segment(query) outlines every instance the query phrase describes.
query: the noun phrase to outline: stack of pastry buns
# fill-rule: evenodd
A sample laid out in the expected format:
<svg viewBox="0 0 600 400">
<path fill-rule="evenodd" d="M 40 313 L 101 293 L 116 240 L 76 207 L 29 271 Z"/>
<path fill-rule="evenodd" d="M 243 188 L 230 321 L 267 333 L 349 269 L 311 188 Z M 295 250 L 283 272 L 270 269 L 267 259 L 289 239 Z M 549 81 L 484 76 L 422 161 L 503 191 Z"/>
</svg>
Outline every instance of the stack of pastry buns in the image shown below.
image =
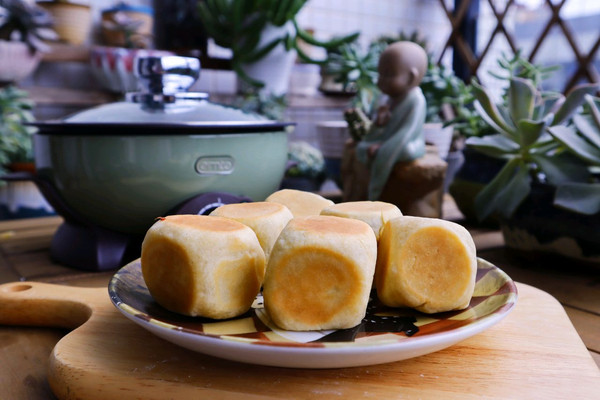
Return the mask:
<svg viewBox="0 0 600 400">
<path fill-rule="evenodd" d="M 314 193 L 286 189 L 274 193 L 263 202 L 231 204 L 219 207 L 208 216 L 194 215 L 176 215 L 159 218 L 148 231 L 142 245 L 141 263 L 143 276 L 150 293 L 158 303 L 169 310 L 187 315 L 221 319 L 234 317 L 247 312 L 262 287 L 265 308 L 272 321 L 280 328 L 290 330 L 344 329 L 358 325 L 364 317 L 372 288 L 382 303 L 390 307 L 410 307 L 425 313 L 434 313 L 467 308 L 473 294 L 477 267 L 475 246 L 469 232 L 459 224 L 439 219 L 404 216 L 396 206 L 385 202 L 361 201 L 336 204 Z"/>
</svg>

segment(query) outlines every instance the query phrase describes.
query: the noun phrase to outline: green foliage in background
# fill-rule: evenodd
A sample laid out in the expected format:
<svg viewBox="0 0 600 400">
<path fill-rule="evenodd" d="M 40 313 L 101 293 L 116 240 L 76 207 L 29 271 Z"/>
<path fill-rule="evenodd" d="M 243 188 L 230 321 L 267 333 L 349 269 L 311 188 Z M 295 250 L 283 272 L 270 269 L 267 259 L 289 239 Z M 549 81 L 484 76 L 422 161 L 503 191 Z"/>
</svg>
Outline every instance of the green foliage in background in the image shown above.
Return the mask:
<svg viewBox="0 0 600 400">
<path fill-rule="evenodd" d="M 321 63 L 322 61 L 312 59 L 300 49 L 298 38 L 311 45 L 327 48 L 332 48 L 356 39 L 358 33 L 324 42 L 317 40 L 311 35 L 299 27 L 295 17 L 308 0 L 206 0 L 199 3 L 198 9 L 200 19 L 207 34 L 220 46 L 232 50 L 232 67 L 241 79 L 256 87 L 263 87 L 264 83 L 251 78 L 242 70 L 241 65 L 256 62 L 264 57 L 282 43 L 288 51 L 295 49 L 300 58 L 308 62 Z M 269 42 L 261 46 L 260 41 L 263 30 L 269 25 L 281 27 L 289 22 L 293 24 L 291 31 L 283 33 Z"/>
<path fill-rule="evenodd" d="M 36 129 L 23 124 L 34 120 L 32 112 L 33 104 L 29 99 L 26 92 L 11 86 L 0 89 L 0 172 L 4 172 L 3 167 L 13 162 L 24 162 L 33 160 L 32 147 L 32 136 Z"/>
</svg>

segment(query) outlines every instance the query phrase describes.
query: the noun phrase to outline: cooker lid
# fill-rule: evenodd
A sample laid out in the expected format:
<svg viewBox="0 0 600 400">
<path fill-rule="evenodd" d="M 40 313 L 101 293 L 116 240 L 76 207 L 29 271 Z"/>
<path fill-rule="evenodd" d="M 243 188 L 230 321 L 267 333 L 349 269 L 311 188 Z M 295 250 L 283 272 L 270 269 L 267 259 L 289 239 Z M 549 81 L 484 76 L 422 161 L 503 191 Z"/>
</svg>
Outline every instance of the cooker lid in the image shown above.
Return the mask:
<svg viewBox="0 0 600 400">
<path fill-rule="evenodd" d="M 33 124 L 41 129 L 40 134 L 58 133 L 62 134 L 111 135 L 135 134 L 196 133 L 234 133 L 279 131 L 293 124 L 270 120 L 257 114 L 245 112 L 233 107 L 210 102 L 207 94 L 187 92 L 200 75 L 200 61 L 195 58 L 175 56 L 140 56 L 135 63 L 135 73 L 138 78 L 140 92 L 127 94 L 126 101 L 102 105 L 78 113 L 59 121 L 40 122 Z"/>
</svg>

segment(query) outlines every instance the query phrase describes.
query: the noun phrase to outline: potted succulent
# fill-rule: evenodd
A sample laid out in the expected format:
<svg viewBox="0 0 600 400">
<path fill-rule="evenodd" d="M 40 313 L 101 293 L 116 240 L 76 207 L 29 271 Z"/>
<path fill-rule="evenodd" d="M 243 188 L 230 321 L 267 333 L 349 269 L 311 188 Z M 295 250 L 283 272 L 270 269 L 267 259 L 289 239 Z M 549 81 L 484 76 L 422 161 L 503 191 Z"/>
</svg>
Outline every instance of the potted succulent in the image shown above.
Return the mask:
<svg viewBox="0 0 600 400">
<path fill-rule="evenodd" d="M 33 72 L 39 63 L 42 52 L 49 48 L 43 41 L 47 40 L 54 40 L 57 36 L 51 28 L 53 21 L 50 15 L 41 8 L 22 0 L 0 0 L 0 84 L 5 83 L 18 82 Z"/>
<path fill-rule="evenodd" d="M 153 7 L 132 5 L 125 2 L 120 2 L 111 7 L 101 11 L 101 17 L 102 21 L 101 28 L 103 43 L 107 46 L 133 48 L 146 48 L 150 47 L 152 37 L 153 25 Z"/>
<path fill-rule="evenodd" d="M 26 92 L 13 86 L 8 86 L 0 90 L 0 173 L 4 173 L 8 169 L 14 170 L 16 164 L 33 164 L 32 143 L 32 138 L 35 128 L 24 125 L 34 120 L 32 112 L 33 104 L 29 99 Z"/>
<path fill-rule="evenodd" d="M 285 175 L 282 181 L 281 188 L 295 189 L 315 192 L 319 190 L 326 178 L 324 158 L 320 150 L 306 142 L 302 141 L 294 141 L 289 144 L 288 157 L 288 163 Z"/>
<path fill-rule="evenodd" d="M 486 155 L 506 161 L 499 172 L 477 195 L 474 203 L 478 217 L 482 219 L 492 214 L 498 215 L 507 246 L 521 250 L 549 251 L 576 258 L 592 257 L 596 262 L 600 262 L 600 236 L 595 228 L 600 220 L 597 204 L 590 204 L 598 201 L 598 186 L 590 168 L 593 163 L 599 164 L 598 135 L 578 136 L 566 128 L 586 97 L 598 91 L 598 84 L 579 85 L 565 97 L 561 94 L 540 91 L 531 79 L 512 78 L 507 89 L 506 102 L 494 103 L 489 93 L 475 81 L 473 85 L 477 111 L 497 133 L 482 137 L 472 137 L 466 140 L 466 145 Z M 590 107 L 595 105 L 591 100 Z"/>
<path fill-rule="evenodd" d="M 446 123 L 453 125 L 455 136 L 454 143 L 458 143 L 463 148 L 462 153 L 464 160 L 463 164 L 456 174 L 448 188 L 459 209 L 470 223 L 491 226 L 498 226 L 498 221 L 493 215 L 483 219 L 478 218 L 474 205 L 474 200 L 483 187 L 491 181 L 505 164 L 507 160 L 492 157 L 476 150 L 470 146 L 464 147 L 464 140 L 473 137 L 482 137 L 496 133 L 495 129 L 485 120 L 475 108 L 474 84 L 469 84 L 462 87 L 455 96 L 446 98 L 451 105 L 456 117 Z M 490 75 L 501 83 L 507 83 L 513 78 L 521 78 L 529 80 L 536 87 L 540 87 L 544 81 L 557 67 L 553 66 L 545 67 L 533 64 L 521 56 L 520 51 L 509 57 L 505 53 L 497 60 L 498 66 L 498 72 L 489 71 Z M 506 107 L 508 94 L 508 85 L 504 84 L 501 96 L 502 102 Z"/>
<path fill-rule="evenodd" d="M 198 4 L 200 19 L 207 34 L 219 46 L 230 49 L 232 53 L 231 64 L 241 81 L 251 88 L 260 88 L 278 95 L 286 93 L 291 71 L 296 55 L 309 62 L 320 62 L 309 57 L 299 46 L 298 38 L 311 45 L 327 48 L 336 47 L 341 43 L 354 40 L 358 34 L 352 35 L 326 42 L 319 41 L 299 27 L 295 17 L 308 0 L 287 1 L 273 0 L 207 0 Z"/>
<path fill-rule="evenodd" d="M 52 214 L 52 209 L 30 179 L 20 177 L 19 172 L 25 172 L 29 175 L 34 172 L 32 148 L 32 136 L 35 129 L 24 124 L 33 121 L 32 109 L 33 105 L 29 99 L 27 93 L 12 86 L 8 86 L 0 90 L 0 173 L 3 178 L 0 182 L 0 218 L 4 219 L 37 216 Z"/>
</svg>

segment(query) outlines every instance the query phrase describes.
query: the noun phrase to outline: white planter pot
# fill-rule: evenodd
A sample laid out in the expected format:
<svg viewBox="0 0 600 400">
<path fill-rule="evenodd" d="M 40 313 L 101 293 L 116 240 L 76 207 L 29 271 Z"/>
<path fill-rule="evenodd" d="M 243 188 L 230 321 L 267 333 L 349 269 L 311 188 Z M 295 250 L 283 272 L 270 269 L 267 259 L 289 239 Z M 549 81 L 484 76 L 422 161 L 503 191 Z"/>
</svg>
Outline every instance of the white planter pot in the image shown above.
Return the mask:
<svg viewBox="0 0 600 400">
<path fill-rule="evenodd" d="M 438 151 L 440 158 L 446 160 L 451 145 L 453 133 L 453 127 L 449 126 L 444 128 L 442 123 L 425 123 L 423 127 L 423 132 L 425 139 L 426 143 L 435 145 Z"/>
<path fill-rule="evenodd" d="M 325 159 L 325 163 L 328 177 L 334 180 L 338 187 L 343 187 L 341 172 L 341 162 L 347 141 L 351 138 L 348 127 L 347 122 L 342 120 L 337 121 L 326 121 L 317 123 L 316 127 L 319 145 L 321 151 Z"/>
<path fill-rule="evenodd" d="M 54 215 L 54 211 L 36 186 L 32 181 L 9 181 L 0 186 L 0 219 L 8 219 L 32 217 Z"/>
<path fill-rule="evenodd" d="M 250 77 L 264 83 L 266 85 L 260 90 L 266 93 L 270 93 L 277 96 L 285 95 L 288 91 L 291 72 L 296 59 L 296 50 L 287 51 L 284 44 L 280 43 L 274 49 L 261 59 L 253 63 L 242 65 L 242 70 Z M 293 26 L 290 21 L 285 25 L 280 27 L 268 25 L 262 33 L 259 46 L 263 46 L 278 37 L 282 37 L 293 30 Z M 243 93 L 249 89 L 249 84 L 238 77 L 238 91 Z"/>
<path fill-rule="evenodd" d="M 346 142 L 351 138 L 348 127 L 347 122 L 342 120 L 338 121 L 327 121 L 316 123 L 316 129 L 320 148 L 325 158 L 337 158 L 341 159 L 343 154 Z"/>
<path fill-rule="evenodd" d="M 36 51 L 33 54 L 25 43 L 21 42 L 0 40 L 0 82 L 7 83 L 18 82 L 30 75 L 37 67 L 41 59 L 41 53 Z"/>
</svg>

